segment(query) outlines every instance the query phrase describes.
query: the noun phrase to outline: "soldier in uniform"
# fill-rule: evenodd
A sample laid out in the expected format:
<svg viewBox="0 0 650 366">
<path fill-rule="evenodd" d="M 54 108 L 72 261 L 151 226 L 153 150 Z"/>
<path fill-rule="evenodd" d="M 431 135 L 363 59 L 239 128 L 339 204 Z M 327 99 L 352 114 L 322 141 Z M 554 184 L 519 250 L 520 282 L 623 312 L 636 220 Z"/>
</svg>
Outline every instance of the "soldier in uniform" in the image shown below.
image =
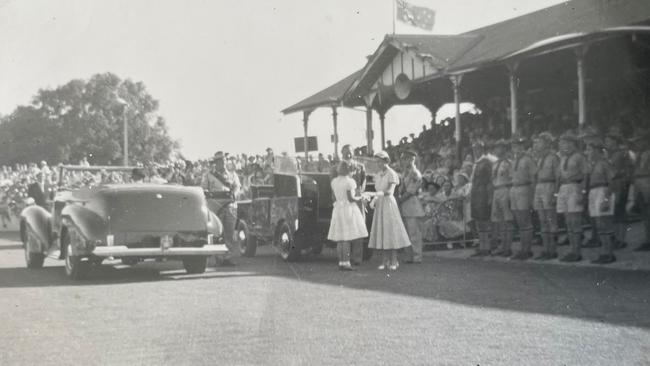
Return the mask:
<svg viewBox="0 0 650 366">
<path fill-rule="evenodd" d="M 234 266 L 232 258 L 240 255 L 239 242 L 234 240 L 234 235 L 237 218 L 237 203 L 235 199 L 241 188 L 241 185 L 237 174 L 226 169 L 224 153 L 218 151 L 212 160 L 209 171 L 205 173 L 201 182 L 201 186 L 206 193 L 206 197 L 210 199 L 211 209 L 218 216 L 222 223 L 223 227 L 224 239 L 228 248 L 228 253 L 221 258 L 220 265 L 225 266 Z"/>
<path fill-rule="evenodd" d="M 605 137 L 604 143 L 607 151 L 607 157 L 614 171 L 614 176 L 610 188 L 615 196 L 614 216 L 615 248 L 621 248 L 626 247 L 625 236 L 627 231 L 626 210 L 627 197 L 631 178 L 631 163 L 627 151 L 620 148 L 620 144 L 623 140 L 623 136 L 617 128 L 611 128 Z"/>
<path fill-rule="evenodd" d="M 475 223 L 479 238 L 479 247 L 473 256 L 480 257 L 486 256 L 490 254 L 490 234 L 492 230 L 492 225 L 490 220 L 491 206 L 491 198 L 493 193 L 492 182 L 492 175 L 493 163 L 488 154 L 488 150 L 485 141 L 478 140 L 473 143 L 473 154 L 476 159 L 473 170 L 471 181 L 472 186 L 470 195 L 471 217 Z"/>
<path fill-rule="evenodd" d="M 365 191 L 366 181 L 366 173 L 364 165 L 357 162 L 352 159 L 353 155 L 352 154 L 351 146 L 347 144 L 341 148 L 341 159 L 349 164 L 351 178 L 356 182 L 357 186 L 355 196 L 358 196 Z M 362 263 L 363 257 L 364 239 L 359 239 L 351 242 L 351 248 L 350 259 L 352 265 L 358 265 Z M 365 204 L 363 200 L 357 202 L 365 222 L 366 217 L 365 212 L 366 214 Z"/>
<path fill-rule="evenodd" d="M 639 133 L 630 141 L 637 155 L 633 177 L 633 184 L 636 198 L 640 204 L 645 228 L 645 242 L 636 248 L 637 251 L 650 251 L 650 131 L 645 130 Z"/>
<path fill-rule="evenodd" d="M 510 206 L 510 189 L 512 185 L 512 164 L 506 156 L 508 143 L 504 139 L 500 139 L 495 142 L 494 151 L 498 159 L 494 166 L 492 173 L 492 184 L 494 189 L 492 198 L 491 215 L 491 221 L 497 228 L 500 238 L 500 246 L 493 254 L 499 256 L 508 257 L 512 255 L 511 247 L 513 236 L 514 218 Z"/>
<path fill-rule="evenodd" d="M 587 140 L 586 144 L 587 146 L 586 150 L 589 161 L 590 168 L 589 177 L 589 214 L 595 223 L 596 231 L 601 243 L 601 253 L 599 257 L 591 262 L 597 264 L 606 264 L 616 261 L 613 251 L 612 235 L 614 234 L 613 225 L 613 219 L 615 203 L 615 196 L 611 188 L 614 177 L 614 170 L 610 163 L 605 157 L 605 145 L 599 137 L 595 137 Z"/>
<path fill-rule="evenodd" d="M 397 201 L 405 227 L 412 245 L 406 249 L 410 257 L 404 262 L 409 263 L 422 263 L 422 247 L 423 243 L 422 232 L 422 220 L 425 215 L 423 207 L 418 196 L 420 190 L 423 182 L 421 173 L 415 165 L 415 161 L 417 154 L 414 150 L 408 149 L 403 153 L 402 157 L 403 167 L 402 180 L 399 188 Z"/>
<path fill-rule="evenodd" d="M 560 152 L 561 156 L 560 167 L 558 171 L 558 175 L 560 187 L 558 192 L 556 205 L 557 213 L 564 215 L 571 249 L 569 253 L 559 260 L 566 262 L 574 262 L 582 260 L 581 254 L 582 216 L 588 168 L 587 162 L 584 156 L 578 149 L 578 141 L 576 136 L 572 131 L 568 131 L 560 137 Z"/>
<path fill-rule="evenodd" d="M 521 250 L 512 257 L 512 259 L 521 260 L 525 260 L 532 257 L 532 253 L 531 249 L 533 237 L 532 212 L 533 189 L 536 173 L 536 165 L 532 157 L 526 153 L 525 143 L 526 139 L 519 135 L 512 138 L 512 147 L 514 154 L 514 164 L 512 168 L 512 186 L 509 193 L 510 197 L 510 207 L 517 224 L 520 234 Z"/>
<path fill-rule="evenodd" d="M 539 217 L 542 242 L 544 248 L 541 254 L 534 259 L 538 260 L 547 260 L 557 258 L 556 242 L 555 237 L 557 233 L 557 217 L 555 197 L 556 196 L 558 181 L 559 157 L 550 149 L 553 137 L 549 132 L 542 132 L 534 140 L 533 148 L 538 158 L 537 163 L 537 172 L 535 189 L 533 201 L 533 207 Z"/>
</svg>

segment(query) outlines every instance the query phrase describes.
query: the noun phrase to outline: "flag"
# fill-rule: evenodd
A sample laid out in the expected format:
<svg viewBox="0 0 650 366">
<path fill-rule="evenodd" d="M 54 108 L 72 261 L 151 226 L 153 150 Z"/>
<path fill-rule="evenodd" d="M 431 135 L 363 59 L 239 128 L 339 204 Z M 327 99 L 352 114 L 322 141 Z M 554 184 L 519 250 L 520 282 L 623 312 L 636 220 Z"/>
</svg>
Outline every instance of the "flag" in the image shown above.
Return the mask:
<svg viewBox="0 0 650 366">
<path fill-rule="evenodd" d="M 412 26 L 430 31 L 433 29 L 435 18 L 435 11 L 426 7 L 416 6 L 403 0 L 396 0 L 396 18 L 397 20 Z"/>
</svg>

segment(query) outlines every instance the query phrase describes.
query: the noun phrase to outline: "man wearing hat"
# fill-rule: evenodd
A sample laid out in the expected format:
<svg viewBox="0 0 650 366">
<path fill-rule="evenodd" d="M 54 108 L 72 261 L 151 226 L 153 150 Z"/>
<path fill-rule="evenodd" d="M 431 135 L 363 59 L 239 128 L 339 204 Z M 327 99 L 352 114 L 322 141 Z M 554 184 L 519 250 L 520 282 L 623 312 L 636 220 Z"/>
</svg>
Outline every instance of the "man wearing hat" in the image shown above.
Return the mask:
<svg viewBox="0 0 650 366">
<path fill-rule="evenodd" d="M 601 243 L 601 253 L 599 257 L 591 262 L 597 264 L 605 264 L 613 262 L 616 260 L 613 253 L 612 235 L 614 234 L 613 225 L 613 219 L 615 203 L 615 196 L 613 192 L 610 188 L 614 177 L 614 170 L 609 162 L 605 157 L 605 147 L 603 141 L 598 137 L 593 137 L 586 140 L 586 150 L 590 165 L 589 180 L 589 214 L 595 225 L 597 234 Z"/>
<path fill-rule="evenodd" d="M 626 211 L 627 196 L 631 181 L 632 166 L 628 152 L 620 148 L 620 144 L 624 139 L 617 126 L 613 126 L 606 135 L 604 141 L 608 159 L 614 172 L 614 176 L 610 188 L 615 196 L 616 202 L 614 208 L 614 215 L 615 247 L 620 248 L 627 246 L 625 239 L 627 230 Z"/>
<path fill-rule="evenodd" d="M 537 212 L 540 223 L 540 230 L 544 249 L 540 255 L 535 258 L 537 260 L 547 260 L 557 258 L 557 254 L 555 236 L 557 233 L 557 217 L 555 195 L 557 191 L 559 168 L 559 157 L 551 149 L 551 144 L 553 140 L 553 136 L 547 132 L 543 132 L 535 137 L 533 145 L 533 150 L 538 157 L 536 181 L 533 202 L 533 208 Z"/>
<path fill-rule="evenodd" d="M 228 253 L 221 258 L 220 264 L 224 266 L 233 266 L 232 258 L 240 255 L 239 243 L 234 240 L 234 235 L 237 218 L 237 205 L 235 198 L 241 189 L 241 185 L 237 174 L 226 169 L 225 160 L 225 155 L 221 152 L 217 152 L 211 162 L 209 171 L 202 177 L 201 186 L 206 193 L 206 197 L 211 198 L 208 202 L 212 211 L 218 216 L 222 223 L 224 234 L 224 239 L 228 248 Z"/>
<path fill-rule="evenodd" d="M 471 182 L 470 205 L 470 209 L 471 217 L 475 223 L 479 238 L 479 247 L 473 256 L 478 257 L 486 256 L 490 254 L 490 233 L 492 229 L 490 218 L 491 208 L 490 203 L 493 192 L 492 181 L 492 160 L 489 155 L 486 142 L 479 140 L 475 140 L 472 147 L 473 154 L 476 159 L 473 170 Z"/>
<path fill-rule="evenodd" d="M 493 254 L 504 257 L 508 257 L 512 255 L 511 247 L 513 236 L 513 225 L 514 218 L 510 206 L 510 189 L 512 185 L 512 163 L 506 156 L 508 142 L 503 139 L 498 139 L 494 145 L 494 151 L 498 159 L 494 166 L 492 173 L 492 184 L 494 188 L 492 199 L 491 216 L 491 221 L 497 228 L 500 238 L 500 247 Z"/>
<path fill-rule="evenodd" d="M 557 195 L 556 209 L 558 214 L 564 214 L 568 236 L 571 248 L 570 252 L 560 260 L 568 263 L 582 260 L 581 254 L 582 214 L 586 190 L 586 179 L 589 172 L 587 162 L 583 154 L 578 151 L 578 140 L 575 134 L 571 131 L 567 131 L 561 136 L 559 145 L 561 157 L 559 173 L 559 182 L 560 186 Z"/>
<path fill-rule="evenodd" d="M 515 135 L 512 139 L 512 148 L 514 155 L 514 164 L 512 168 L 512 186 L 510 189 L 510 206 L 520 232 L 520 236 L 521 250 L 512 257 L 512 259 L 521 260 L 525 260 L 532 257 L 532 253 L 531 249 L 533 236 L 532 213 L 531 214 L 533 195 L 533 186 L 536 174 L 536 165 L 531 156 L 526 153 L 526 148 L 525 144 L 527 140 L 522 135 Z"/>
<path fill-rule="evenodd" d="M 645 242 L 636 248 L 637 251 L 650 251 L 650 131 L 646 130 L 636 134 L 635 138 L 631 139 L 630 142 L 637 154 L 636 162 L 633 177 L 633 184 L 635 193 L 641 206 L 645 229 Z"/>
<path fill-rule="evenodd" d="M 366 173 L 364 165 L 359 163 L 353 159 L 352 150 L 350 144 L 344 144 L 341 149 L 341 160 L 347 162 L 350 168 L 350 175 L 357 185 L 355 196 L 358 196 L 365 191 L 366 181 Z M 364 249 L 363 239 L 359 239 L 351 242 L 350 251 L 350 260 L 352 265 L 358 265 L 362 263 L 363 259 L 363 247 Z M 365 204 L 363 200 L 357 202 L 365 222 L 366 211 Z M 333 165 L 331 172 L 331 176 L 333 177 L 337 176 L 336 165 Z"/>
<path fill-rule="evenodd" d="M 422 263 L 422 245 L 423 241 L 422 234 L 422 219 L 425 215 L 424 209 L 418 196 L 423 183 L 422 176 L 415 164 L 417 153 L 412 149 L 408 149 L 402 153 L 402 162 L 403 170 L 401 182 L 399 186 L 398 197 L 397 201 L 400 211 L 407 233 L 412 245 L 406 249 L 410 258 L 406 259 L 406 263 Z"/>
</svg>

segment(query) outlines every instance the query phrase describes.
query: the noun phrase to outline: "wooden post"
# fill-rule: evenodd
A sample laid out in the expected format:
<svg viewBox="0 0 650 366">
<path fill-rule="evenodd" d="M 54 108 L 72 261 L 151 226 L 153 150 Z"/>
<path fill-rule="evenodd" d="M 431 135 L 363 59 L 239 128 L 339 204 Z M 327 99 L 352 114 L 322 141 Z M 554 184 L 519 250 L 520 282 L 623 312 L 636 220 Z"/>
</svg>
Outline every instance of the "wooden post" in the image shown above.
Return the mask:
<svg viewBox="0 0 650 366">
<path fill-rule="evenodd" d="M 373 149 L 373 140 L 372 119 L 372 108 L 367 106 L 366 111 L 366 126 L 367 148 L 367 153 L 370 157 L 374 154 Z"/>
<path fill-rule="evenodd" d="M 462 79 L 462 75 L 452 75 L 450 78 L 453 87 L 455 108 L 455 132 L 454 136 L 456 141 L 457 149 L 457 155 L 460 160 L 461 136 L 461 128 L 460 105 L 460 86 Z"/>
<path fill-rule="evenodd" d="M 379 113 L 380 122 L 381 134 L 381 146 L 382 150 L 385 150 L 385 113 L 387 113 L 383 111 Z"/>
<path fill-rule="evenodd" d="M 303 119 L 304 139 L 303 143 L 305 159 L 305 164 L 307 163 L 308 155 L 308 124 L 309 116 L 311 112 L 309 111 L 303 111 Z"/>
<path fill-rule="evenodd" d="M 337 122 L 337 117 L 338 115 L 336 106 L 332 106 L 333 129 L 334 131 L 333 137 L 334 143 L 334 157 L 338 157 L 339 152 L 338 145 L 339 140 Z"/>
<path fill-rule="evenodd" d="M 580 127 L 583 127 L 586 121 L 586 103 L 585 80 L 585 72 L 584 61 L 588 46 L 582 46 L 575 49 L 575 51 L 577 62 L 578 101 L 579 116 L 578 121 Z"/>
<path fill-rule="evenodd" d="M 518 128 L 518 114 L 517 97 L 518 81 L 516 73 L 518 67 L 518 63 L 514 62 L 507 65 L 509 74 L 510 97 L 511 111 L 511 134 L 515 134 Z"/>
</svg>

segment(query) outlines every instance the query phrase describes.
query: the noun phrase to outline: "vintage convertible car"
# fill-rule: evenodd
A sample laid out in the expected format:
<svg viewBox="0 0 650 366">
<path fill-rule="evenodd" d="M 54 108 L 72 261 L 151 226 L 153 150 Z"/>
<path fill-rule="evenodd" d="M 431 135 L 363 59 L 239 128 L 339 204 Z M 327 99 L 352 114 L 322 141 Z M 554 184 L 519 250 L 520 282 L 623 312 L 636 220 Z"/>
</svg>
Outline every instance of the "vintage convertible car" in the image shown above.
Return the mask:
<svg viewBox="0 0 650 366">
<path fill-rule="evenodd" d="M 62 166 L 59 172 L 59 187 L 50 205 L 51 211 L 36 205 L 27 206 L 21 213 L 20 230 L 27 267 L 35 269 L 42 268 L 45 256 L 65 260 L 65 272 L 71 279 L 81 279 L 85 277 L 92 265 L 98 265 L 106 258 L 120 259 L 127 264 L 134 264 L 146 258 L 168 258 L 182 260 L 186 273 L 204 273 L 208 256 L 227 253 L 226 245 L 217 244 L 222 235 L 222 226 L 216 215 L 208 210 L 204 194 L 199 187 L 137 183 L 129 183 L 131 167 L 94 167 Z"/>
</svg>

